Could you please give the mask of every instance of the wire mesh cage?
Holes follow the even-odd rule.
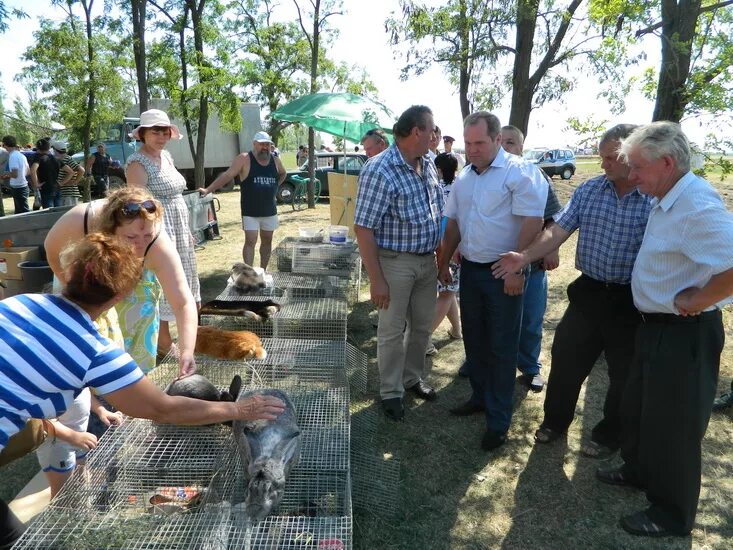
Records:
[[[353,272],[361,270],[361,260],[354,243],[340,244],[303,242],[294,237],[286,237],[277,245],[273,251],[278,271],[311,274],[321,274],[345,277],[350,277]]]
[[[392,518],[399,506],[400,472],[400,461],[391,454],[378,455],[373,452],[353,451],[351,455],[351,474],[353,507],[359,509],[366,510],[373,514]]]
[[[322,550],[349,550],[353,547],[352,536],[353,531],[352,517],[350,515],[337,517],[286,517],[280,516],[270,517],[250,528],[244,528],[239,524],[232,527],[229,548],[260,550],[270,549],[287,550],[303,550],[307,549]]]
[[[272,274],[275,288],[287,290],[293,298],[301,299],[306,298],[344,298],[350,306],[358,302],[361,283],[361,270],[354,270],[348,278],[331,275],[304,274],[285,272],[276,272]]]
[[[323,339],[345,340],[347,335],[348,306],[345,300],[333,298],[312,298],[298,299],[293,297],[288,290],[285,296],[285,301],[281,310],[273,316],[273,337],[278,338]]]

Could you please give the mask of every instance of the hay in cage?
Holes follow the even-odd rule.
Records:
[[[246,527],[239,525],[232,525],[228,548],[260,550],[303,550],[307,549],[320,550],[350,550],[353,546],[353,528],[351,515],[338,517],[289,517],[271,516],[254,526]]]

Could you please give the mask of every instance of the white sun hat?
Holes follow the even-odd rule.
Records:
[[[177,126],[171,123],[166,112],[156,109],[151,109],[140,114],[140,124],[129,134],[135,139],[140,140],[139,132],[140,128],[163,127],[169,127],[171,130],[171,139],[181,139],[182,136]]]

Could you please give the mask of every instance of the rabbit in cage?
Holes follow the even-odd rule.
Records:
[[[208,326],[198,326],[195,352],[204,354],[221,359],[265,359],[267,354],[259,337],[250,331],[227,331]]]
[[[242,381],[240,375],[234,375],[228,391],[224,390],[221,391],[203,375],[198,374],[194,374],[184,378],[175,380],[168,385],[164,391],[169,395],[174,396],[181,396],[210,401],[221,401],[234,402],[236,399],[241,389]],[[232,421],[228,421],[223,423],[231,427]]]
[[[200,315],[208,314],[217,315],[233,315],[242,316],[248,319],[258,322],[265,322],[269,320],[271,316],[278,312],[281,308],[280,304],[268,299],[263,301],[241,300],[232,301],[222,300],[213,300],[206,303],[202,306],[199,312]]]
[[[297,417],[295,407],[286,392],[276,389],[260,389],[247,392],[244,397],[256,395],[271,395],[283,401],[287,407],[276,420],[235,421],[233,427],[234,435],[238,447],[247,484],[244,507],[247,515],[254,521],[264,519],[281,502],[290,470],[297,464],[300,454],[300,430],[297,424]]]
[[[252,267],[242,262],[234,263],[231,270],[231,278],[235,287],[242,293],[247,293],[259,290],[265,288],[266,284],[263,275],[259,273]]]

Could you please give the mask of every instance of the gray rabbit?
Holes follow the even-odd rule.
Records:
[[[251,520],[256,521],[264,519],[281,502],[290,470],[297,464],[300,453],[300,430],[297,424],[297,415],[293,403],[285,392],[275,389],[260,389],[247,392],[240,397],[245,398],[257,395],[270,395],[281,399],[287,407],[276,420],[235,421],[233,427],[235,437],[240,454],[247,484],[245,503],[245,511]]]
[[[235,288],[242,293],[248,293],[258,291],[266,286],[263,276],[256,272],[254,268],[242,262],[238,262],[232,265],[231,274]]]
[[[234,402],[240,392],[242,383],[240,375],[234,375],[228,391],[221,391],[203,375],[198,374],[194,374],[184,378],[175,380],[164,390],[168,395],[175,396],[181,396],[210,401],[217,401]],[[223,423],[231,427],[232,421],[228,421]]]

